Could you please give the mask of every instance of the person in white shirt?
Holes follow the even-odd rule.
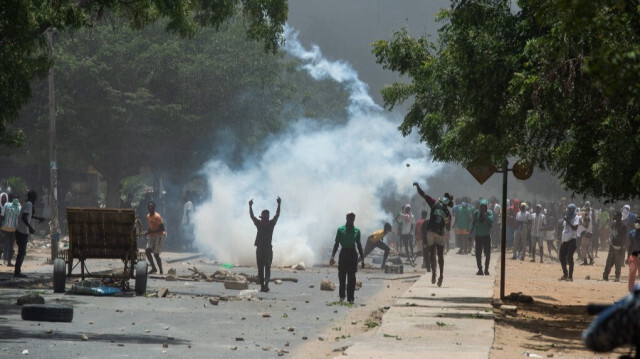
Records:
[[[592,212],[587,202],[583,211],[580,216],[578,229],[577,234],[580,241],[580,256],[584,262],[580,265],[592,265],[594,262],[591,245],[592,244],[593,228],[593,219]],[[587,257],[590,260],[587,263]]]
[[[568,204],[564,218],[564,224],[561,236],[561,244],[559,257],[561,264],[563,275],[560,279],[562,281],[573,281],[572,276],[573,278],[574,262],[573,257],[576,249],[577,235],[577,231],[579,223],[579,218],[576,212],[576,208],[575,204]]]
[[[519,259],[523,261],[525,257],[526,249],[528,247],[527,242],[527,238],[531,222],[531,214],[526,210],[527,204],[523,202],[520,206],[520,211],[515,215],[516,228],[514,234],[513,256],[512,259]]]
[[[408,260],[412,263],[413,261],[413,241],[414,237],[415,227],[416,220],[412,213],[410,204],[406,204],[403,208],[401,218],[402,225],[399,231],[400,239],[405,249]]]
[[[183,214],[181,224],[181,228],[182,244],[188,248],[192,248],[194,239],[193,226],[193,221],[194,205],[192,201],[192,192],[188,191],[186,194],[186,201],[183,207]]]
[[[542,207],[539,203],[535,207],[534,212],[531,216],[532,220],[531,221],[531,250],[532,258],[531,262],[535,262],[535,257],[536,243],[539,247],[540,257],[540,263],[543,263],[543,256],[544,252],[543,243],[545,239],[546,235],[546,217],[544,213],[542,213]]]

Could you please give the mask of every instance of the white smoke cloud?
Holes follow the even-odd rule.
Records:
[[[213,159],[205,168],[212,200],[199,206],[194,216],[197,242],[199,248],[222,262],[246,265],[255,265],[255,251],[254,242],[256,229],[249,217],[248,201],[253,198],[256,217],[265,208],[275,215],[277,196],[282,198],[281,214],[273,235],[274,265],[291,265],[302,261],[309,265],[317,264],[327,249],[332,247],[337,227],[345,223],[345,214],[350,211],[356,212],[356,225],[363,233],[363,245],[368,233],[380,228],[384,222],[391,222],[392,214],[385,212],[381,205],[382,199],[389,196],[410,196],[416,193],[412,183],[417,178],[423,184],[425,179],[438,173],[443,165],[432,161],[426,146],[418,141],[416,136],[402,137],[397,128],[398,122],[372,100],[368,93],[368,86],[358,79],[356,71],[347,63],[340,61],[331,62],[324,58],[316,45],[307,51],[297,40],[297,33],[287,26],[285,51],[303,62],[302,71],[306,71],[316,79],[330,78],[344,85],[350,94],[349,117],[345,124],[331,127],[321,127],[311,119],[300,119],[282,134],[268,139],[265,145],[266,150],[255,158],[247,160],[239,171],[231,169],[221,159]]]

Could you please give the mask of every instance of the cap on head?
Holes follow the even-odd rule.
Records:
[[[353,211],[351,211],[347,213],[346,216],[348,218],[355,218],[356,215],[355,214]]]
[[[624,209],[630,210],[630,205],[627,204],[623,206],[623,210]]]
[[[480,200],[480,205],[486,205],[488,204],[487,200],[483,198],[483,199]]]

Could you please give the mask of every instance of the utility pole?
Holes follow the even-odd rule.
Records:
[[[49,132],[50,144],[49,142],[50,158],[50,191],[49,191],[51,211],[51,218],[49,223],[50,227],[51,243],[51,261],[55,260],[58,256],[58,247],[60,234],[58,217],[57,174],[57,157],[56,134],[55,102],[54,79],[54,66],[53,63],[49,70],[48,80],[49,98],[49,117],[50,123]],[[53,59],[53,36],[54,28],[51,28],[46,31],[46,37],[48,45],[50,58]]]

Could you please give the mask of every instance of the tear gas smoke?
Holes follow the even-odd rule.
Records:
[[[412,184],[418,177],[421,182],[439,172],[442,165],[432,162],[427,147],[419,142],[416,136],[403,137],[397,129],[398,121],[376,104],[369,95],[367,85],[358,79],[357,73],[348,63],[325,59],[316,45],[307,51],[297,40],[297,33],[287,26],[285,51],[303,62],[302,71],[307,71],[315,80],[330,78],[344,85],[350,94],[349,117],[345,124],[332,126],[319,125],[316,121],[302,118],[294,123],[282,134],[269,138],[265,144],[265,151],[245,160],[241,169],[233,170],[220,159],[214,159],[204,167],[212,200],[199,206],[194,214],[197,246],[220,261],[246,265],[255,265],[255,251],[254,242],[256,229],[249,217],[248,201],[254,199],[253,212],[257,217],[263,209],[268,209],[272,218],[277,208],[276,197],[282,197],[281,214],[273,235],[274,265],[291,265],[302,261],[309,265],[317,264],[333,245],[337,227],[345,223],[345,214],[350,211],[356,212],[356,226],[361,229],[363,245],[367,235],[392,219],[392,213],[386,213],[380,204],[383,198],[393,196],[410,196],[416,193]],[[412,163],[405,167],[402,163]]]

